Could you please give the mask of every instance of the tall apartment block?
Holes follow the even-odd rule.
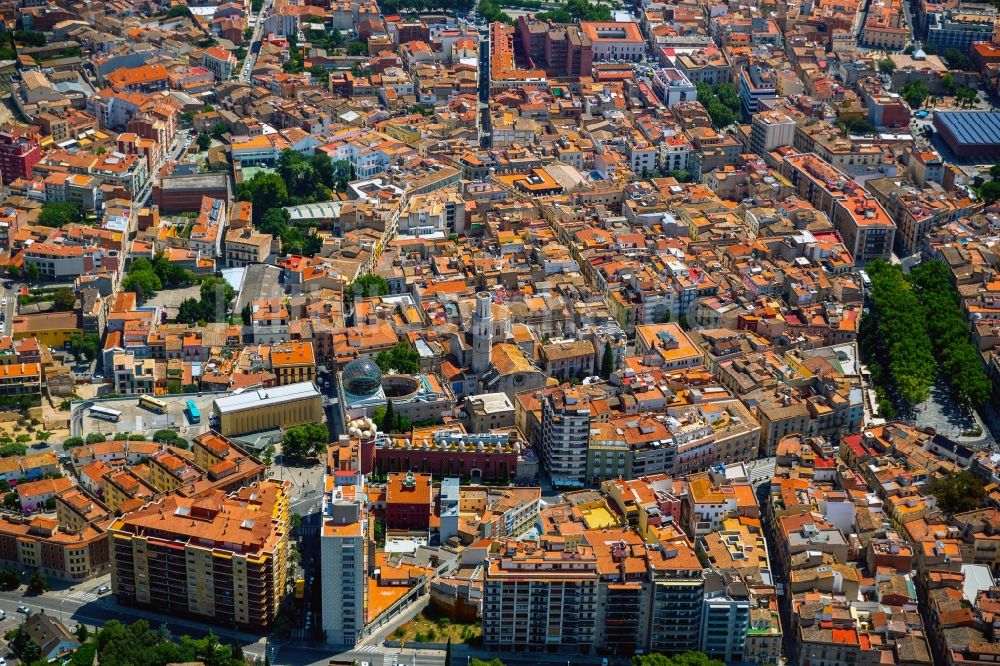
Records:
[[[638,648],[670,654],[702,649],[705,582],[702,567],[693,549],[685,543],[645,544],[637,534],[622,528],[586,532],[586,543],[573,546],[543,539],[540,545],[511,544],[489,558],[485,575],[483,609],[483,638],[490,650],[544,651],[555,648],[587,654],[599,649],[618,655],[633,655]],[[714,631],[721,623],[714,613],[710,624]],[[741,646],[747,633],[733,641]]]
[[[331,485],[323,498],[323,522],[320,538],[320,555],[323,586],[322,597],[323,629],[328,643],[339,645],[353,645],[362,637],[365,624],[365,587],[367,578],[366,545],[368,539],[367,520],[363,507],[364,499],[360,486],[353,485],[335,486]]]
[[[590,654],[594,645],[598,599],[598,581],[597,559],[592,548],[585,546],[565,550],[545,549],[528,543],[510,543],[501,550],[497,557],[490,559],[485,574],[485,589],[483,607],[483,640],[490,649],[506,650],[525,649],[543,651],[554,645],[567,650],[578,649],[581,654]]]
[[[965,53],[974,42],[992,42],[997,12],[996,8],[990,5],[969,5],[927,13],[927,32],[926,43],[935,46],[939,52],[953,48]]]
[[[587,531],[585,538],[597,556],[600,581],[598,592],[598,618],[595,634],[595,644],[615,655],[630,655],[646,646],[648,638],[648,589],[646,571],[645,546],[637,533],[621,530]]]
[[[749,590],[744,582],[722,572],[714,571],[706,575],[703,607],[700,649],[711,657],[729,663],[743,661],[750,625],[750,616],[751,606]]]
[[[112,590],[120,604],[147,607],[167,614],[193,616],[208,622],[255,632],[267,632],[276,617],[286,584],[289,523],[289,482],[266,481],[243,488],[228,496],[216,489],[196,498],[169,496],[116,519],[110,529],[112,573]]]
[[[650,594],[649,609],[650,623],[649,650],[669,654],[700,649],[702,616],[705,585],[702,566],[693,550],[685,544],[663,543],[651,552],[649,563]]]
[[[550,475],[554,484],[568,486],[585,483],[590,433],[590,410],[582,396],[575,390],[562,388],[545,397],[542,404],[541,445],[543,464]]]

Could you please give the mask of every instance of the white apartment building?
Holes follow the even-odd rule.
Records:
[[[590,435],[590,410],[582,394],[572,389],[561,389],[546,397],[542,404],[542,426],[541,431],[542,461],[555,486],[581,486],[585,483],[588,447]]]
[[[323,496],[323,523],[320,536],[320,558],[322,581],[322,621],[327,643],[339,645],[354,645],[362,637],[365,625],[364,611],[365,607],[364,597],[367,574],[365,545],[367,540],[367,522],[364,518],[360,486],[335,487]]]
[[[751,150],[760,155],[764,154],[783,146],[790,146],[794,144],[796,126],[795,121],[786,115],[777,111],[766,111],[754,115],[751,122],[751,133],[750,138]]]

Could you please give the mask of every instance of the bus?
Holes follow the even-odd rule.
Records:
[[[120,419],[122,414],[120,411],[96,405],[90,407],[89,413],[93,417],[117,423]]]
[[[168,407],[166,402],[153,397],[149,395],[141,395],[139,399],[139,405],[152,411],[162,414],[166,412]]]
[[[186,408],[188,413],[189,419],[192,424],[196,424],[200,423],[200,412],[197,407],[193,400],[189,399],[186,402]]]

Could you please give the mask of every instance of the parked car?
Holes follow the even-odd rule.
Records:
[[[24,614],[28,614],[30,613],[30,609],[25,605],[19,605],[17,608],[17,612]]]

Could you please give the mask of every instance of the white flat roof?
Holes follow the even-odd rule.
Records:
[[[513,410],[514,406],[505,393],[484,393],[475,395],[469,397],[469,401],[480,404],[485,413],[489,414]]]
[[[319,391],[312,382],[301,382],[288,385],[269,388],[251,389],[238,393],[231,394],[224,397],[215,399],[214,404],[220,414],[230,413],[248,409],[286,403],[297,400],[322,397]]]

